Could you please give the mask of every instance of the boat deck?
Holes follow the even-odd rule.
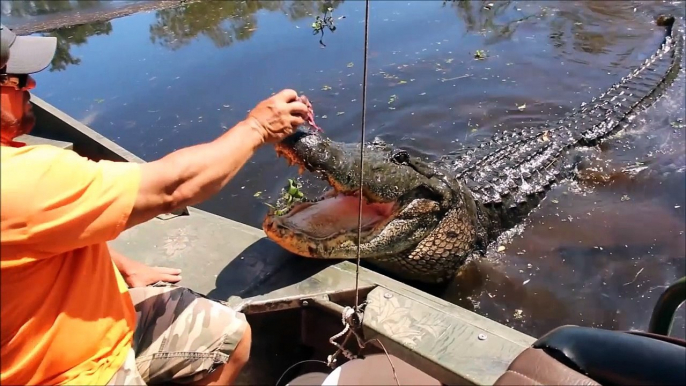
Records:
[[[273,383],[284,370],[299,359],[313,357],[303,347],[317,345],[331,355],[336,350],[327,339],[341,330],[340,313],[345,305],[350,305],[355,288],[355,265],[347,261],[327,261],[307,259],[290,254],[265,237],[263,231],[189,206],[179,213],[164,215],[124,232],[111,246],[129,257],[154,266],[180,267],[183,278],[181,284],[245,312],[253,328],[253,358],[241,379],[243,383]],[[368,301],[363,322],[365,339],[378,338],[391,353],[430,374],[445,384],[493,384],[517,355],[533,342],[534,338],[368,269],[360,268],[360,296]],[[144,161],[36,97],[31,97],[38,124],[32,136],[24,139],[30,143],[58,140],[53,145],[69,148],[89,158],[139,162]],[[299,346],[288,356],[275,352],[265,356],[259,353],[273,351],[281,344]],[[328,328],[318,321],[320,317],[329,318]]]

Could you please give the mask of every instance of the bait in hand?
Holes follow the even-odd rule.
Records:
[[[317,131],[322,132],[324,131],[318,126],[316,124],[314,120],[314,115],[313,108],[309,100],[305,95],[302,95],[298,97],[298,101],[299,101],[305,104],[308,108],[308,112],[306,122],[313,128]]]

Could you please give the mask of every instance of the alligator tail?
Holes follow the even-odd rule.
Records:
[[[576,126],[588,128],[573,137],[585,144],[591,144],[602,138],[626,127],[633,121],[635,114],[650,106],[662,95],[664,91],[676,78],[681,68],[683,53],[683,37],[674,26],[675,20],[674,16],[661,16],[657,18],[656,24],[665,28],[666,34],[660,48],[640,66],[599,97],[593,99],[588,105],[584,105],[573,115],[580,114],[588,121]]]
[[[671,16],[662,16],[657,19],[657,25],[665,27],[666,32],[664,40],[658,50],[640,66],[600,96],[574,110],[558,121],[514,132],[503,131],[494,135],[490,141],[485,142],[455,158],[447,156],[442,159],[465,183],[479,201],[485,204],[509,201],[511,206],[526,202],[534,195],[543,192],[568,171],[569,167],[561,164],[561,156],[566,150],[578,145],[591,145],[598,140],[630,125],[639,111],[649,107],[678,76],[683,54],[683,37],[674,26],[675,18]]]

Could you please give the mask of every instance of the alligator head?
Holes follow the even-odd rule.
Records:
[[[406,151],[394,148],[384,143],[375,142],[364,145],[364,160],[360,168],[360,145],[335,142],[309,131],[300,130],[276,145],[276,151],[279,156],[286,158],[291,165],[297,165],[327,181],[332,188],[321,197],[310,202],[295,203],[284,215],[271,210],[263,221],[263,229],[268,237],[287,250],[304,257],[323,258],[353,258],[357,257],[360,191],[362,196],[360,258],[383,257],[406,252],[415,246],[437,227],[447,211],[456,207],[463,198],[463,187],[457,180],[437,169],[433,164],[411,156]],[[362,188],[360,190],[360,173],[363,173]]]

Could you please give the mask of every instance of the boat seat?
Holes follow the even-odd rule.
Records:
[[[539,339],[531,346],[518,355],[505,372],[494,385],[609,385],[686,385],[686,341],[676,338],[634,331],[625,332],[567,325],[553,330]]]

